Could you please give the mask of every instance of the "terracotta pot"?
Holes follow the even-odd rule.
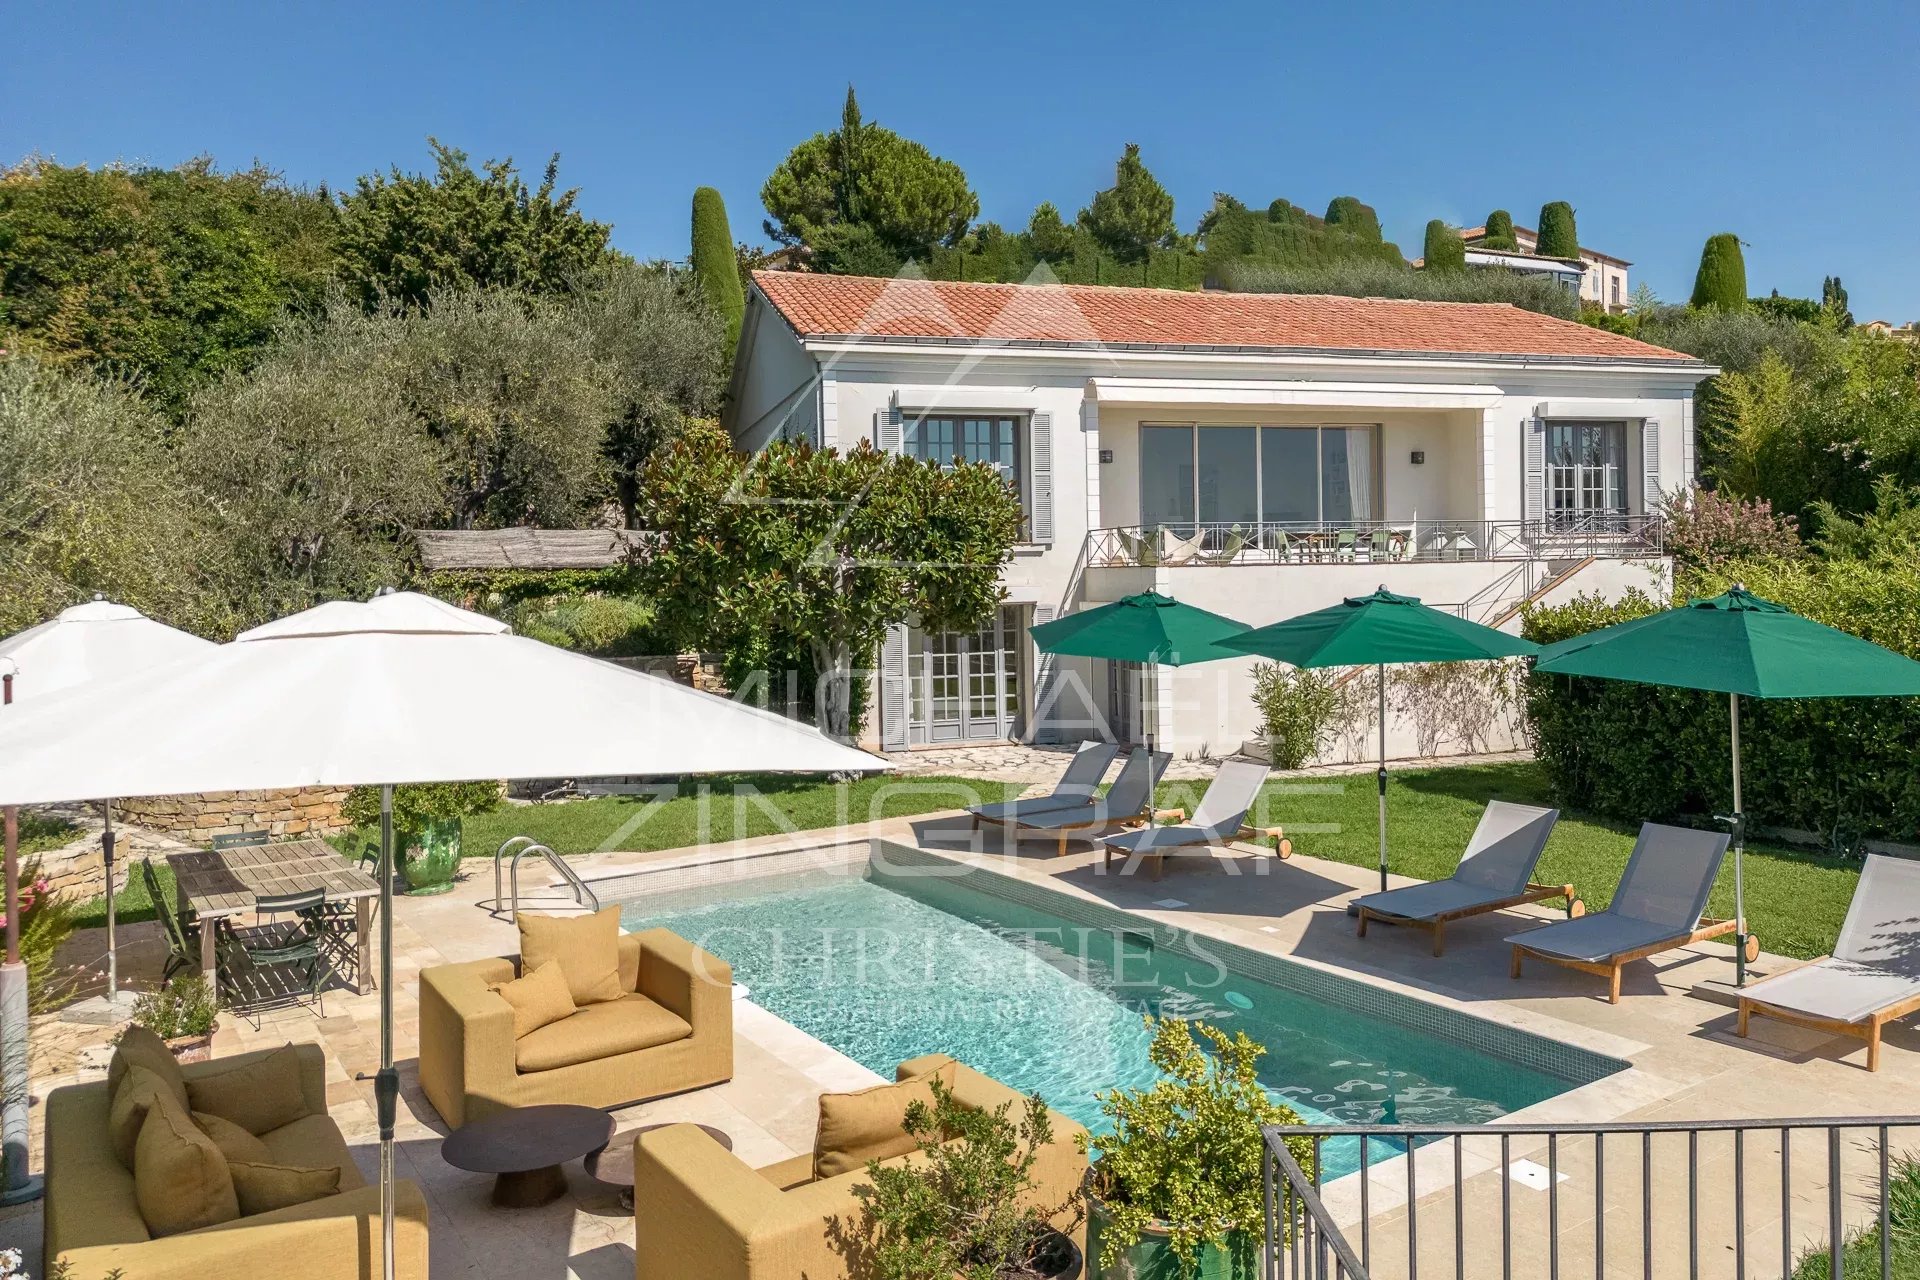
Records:
[[[212,1041],[219,1028],[217,1020],[204,1033],[167,1039],[163,1042],[178,1062],[193,1063],[210,1060]]]

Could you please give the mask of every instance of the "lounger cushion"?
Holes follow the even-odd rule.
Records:
[[[1093,800],[1079,796],[1053,794],[971,807],[968,812],[984,820],[1000,822],[1023,821],[1046,814],[1057,814],[1072,810],[1087,812],[1093,809]]]
[[[217,1067],[196,1075],[187,1086],[193,1111],[208,1113],[230,1121],[258,1137],[300,1119],[308,1114],[299,1058],[293,1045],[288,1045],[259,1058],[240,1059],[224,1070]]]
[[[1743,995],[1756,1004],[1794,1011],[1824,1019],[1849,1023],[1863,1020],[1878,1010],[1920,994],[1920,979],[1883,968],[1828,958],[1751,986]]]
[[[1681,932],[1667,926],[1602,912],[1510,936],[1506,941],[1542,954],[1590,963],[1600,963],[1622,953],[1669,941],[1676,942],[1690,935],[1691,929]]]
[[[533,973],[550,960],[556,960],[566,977],[571,998],[577,1006],[619,1000],[626,993],[619,976],[619,907],[615,905],[585,916],[558,916],[521,912],[516,918],[521,944],[521,973]]]
[[[1429,920],[1440,915],[1473,908],[1485,903],[1505,900],[1513,895],[1504,889],[1492,890],[1450,879],[1411,885],[1366,895],[1355,900],[1355,904],[1376,915],[1409,920]]]
[[[556,960],[550,960],[522,977],[488,986],[513,1007],[515,1040],[521,1039],[544,1026],[560,1021],[575,1012],[576,1006],[569,991],[566,977]]]
[[[544,1071],[611,1058],[683,1039],[692,1035],[691,1025],[669,1010],[646,997],[634,993],[618,1000],[583,1006],[564,1020],[542,1027],[515,1042],[515,1065],[521,1073]]]
[[[1109,848],[1128,853],[1144,853],[1225,842],[1214,833],[1199,827],[1182,825],[1151,827],[1107,837],[1104,842]]]
[[[908,1107],[916,1101],[932,1109],[935,1100],[930,1081],[937,1075],[950,1092],[955,1080],[955,1064],[950,1062],[931,1071],[891,1085],[880,1085],[850,1093],[829,1093],[821,1095],[814,1158],[814,1176],[822,1180],[864,1168],[869,1160],[884,1160],[914,1151],[918,1143],[903,1128]]]

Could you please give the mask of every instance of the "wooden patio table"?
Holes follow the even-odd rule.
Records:
[[[217,995],[215,935],[218,921],[253,913],[257,899],[322,889],[329,901],[354,901],[356,966],[351,989],[359,995],[371,988],[372,964],[371,921],[380,890],[377,880],[347,861],[330,845],[318,837],[167,855],[182,900],[201,921],[201,959],[204,977]]]

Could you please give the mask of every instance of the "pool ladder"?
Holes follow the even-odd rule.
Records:
[[[592,912],[600,909],[599,898],[564,858],[529,836],[521,835],[507,839],[496,851],[493,861],[495,895],[487,904],[489,914],[499,918],[503,903],[508,905],[507,919],[517,916],[520,896],[518,878],[521,859],[532,852],[543,857],[571,892],[577,904]],[[506,867],[506,888],[511,895],[503,893],[503,862]]]

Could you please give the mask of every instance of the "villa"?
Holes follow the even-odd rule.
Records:
[[[844,449],[865,442],[942,461],[957,456],[998,465],[1021,494],[1029,522],[1005,576],[1006,602],[996,620],[967,635],[896,628],[883,648],[879,701],[866,738],[885,749],[990,741],[1141,740],[1147,723],[1179,755],[1232,753],[1256,730],[1250,660],[1164,673],[1151,683],[1123,663],[1041,659],[1026,636],[1027,626],[1151,588],[1259,627],[1385,586],[1484,623],[1513,626],[1523,605],[1669,582],[1659,507],[1695,476],[1693,388],[1717,370],[1699,360],[1594,328],[1497,304],[937,282],[756,272],[735,365],[726,425],[744,448],[787,437]],[[1393,725],[1394,754],[1412,753],[1410,728]]]

